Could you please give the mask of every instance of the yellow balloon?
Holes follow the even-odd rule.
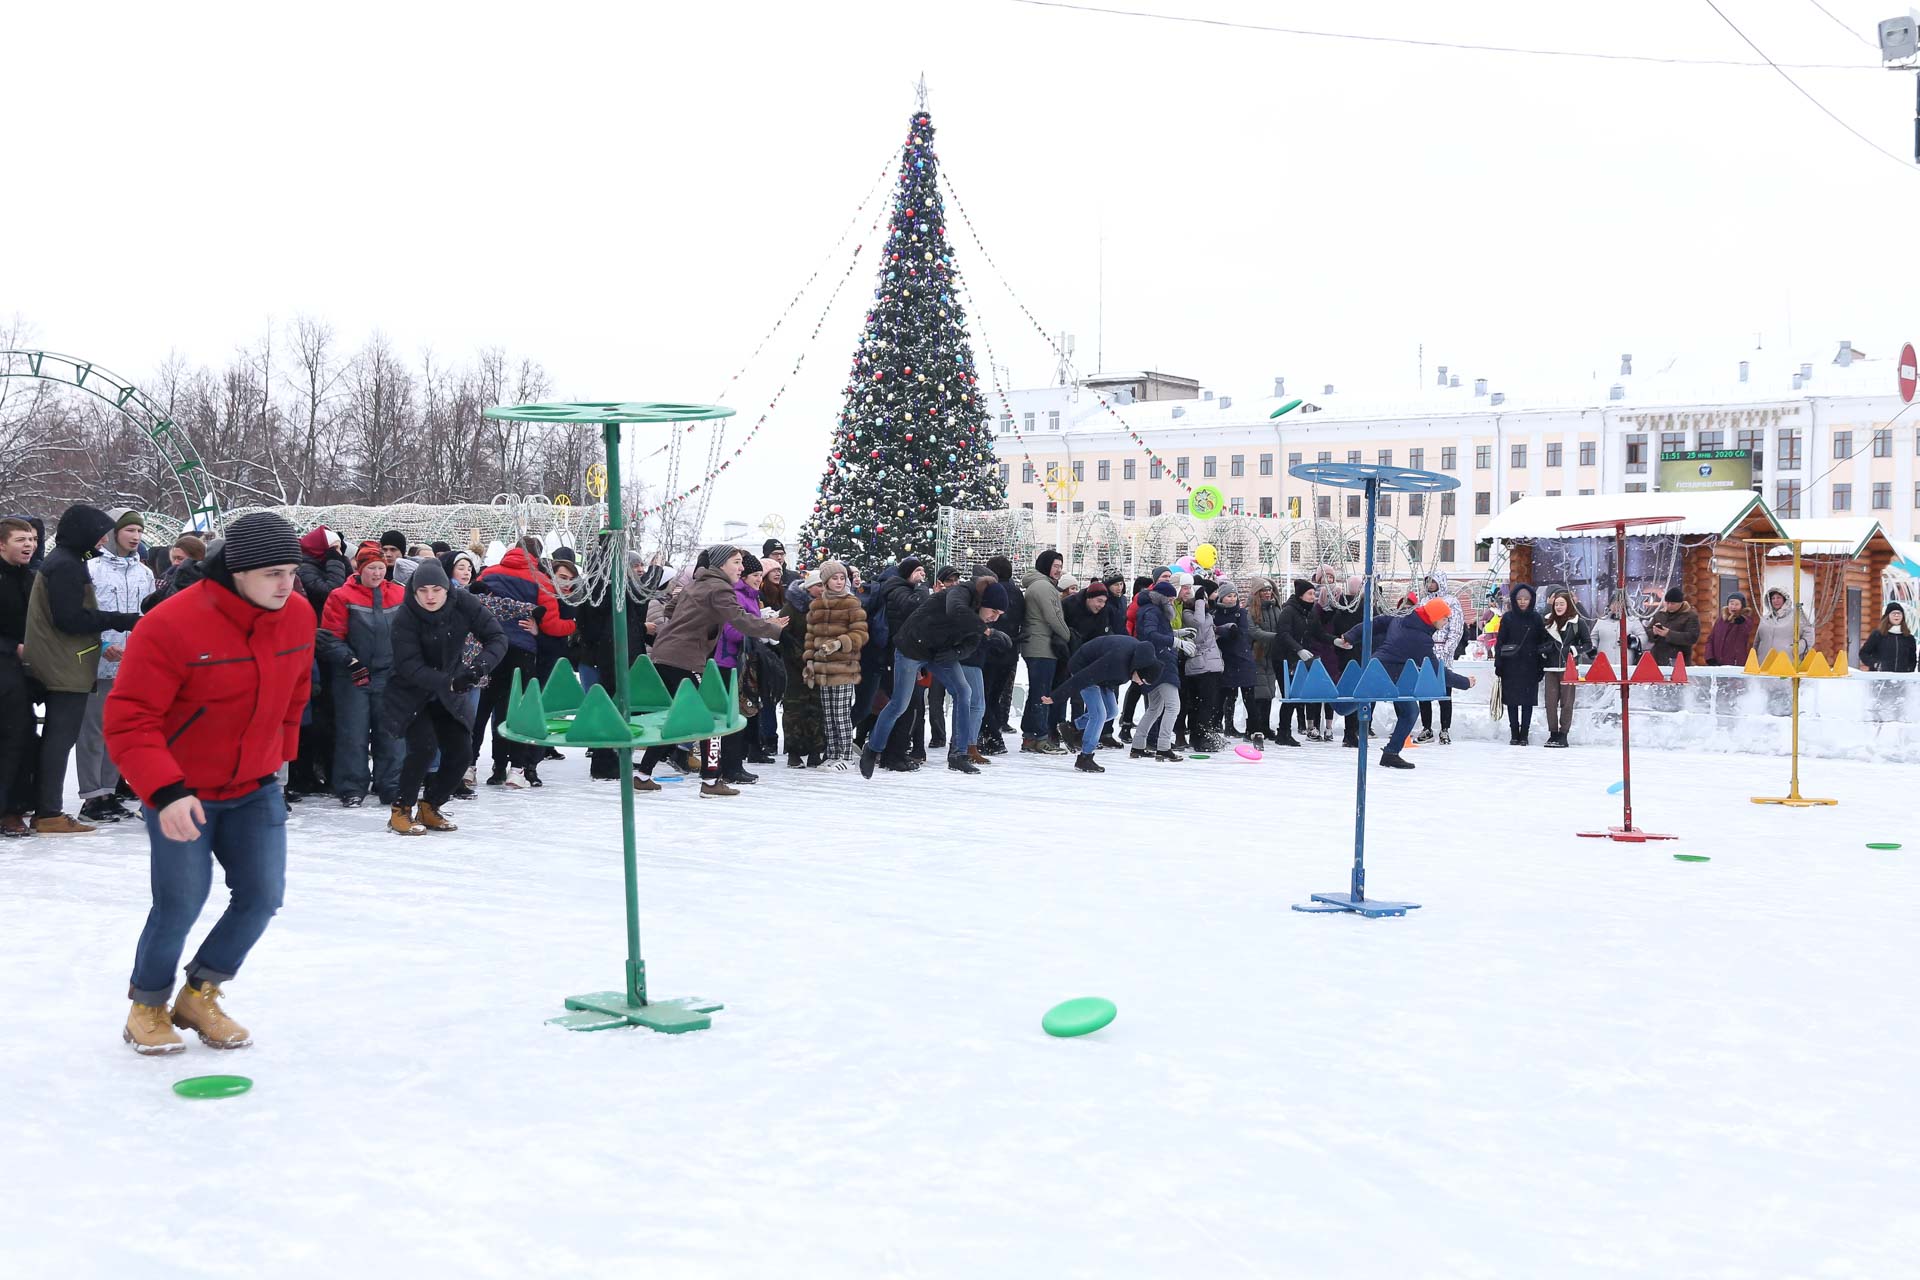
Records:
[[[1217,561],[1217,549],[1212,543],[1201,543],[1194,549],[1193,556],[1195,562],[1205,569],[1212,569]]]

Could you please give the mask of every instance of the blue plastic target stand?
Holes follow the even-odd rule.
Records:
[[[1290,670],[1282,703],[1358,703],[1360,744],[1357,753],[1356,812],[1353,861],[1349,893],[1314,893],[1308,902],[1295,904],[1293,910],[1305,912],[1347,912],[1371,918],[1404,915],[1421,904],[1367,898],[1365,891],[1365,851],[1368,747],[1373,705],[1377,702],[1417,702],[1450,698],[1444,672],[1437,659],[1408,665],[1396,682],[1370,653],[1375,591],[1375,550],[1378,498],[1381,493],[1438,493],[1458,488],[1459,479],[1439,473],[1381,465],[1328,463],[1302,463],[1289,468],[1290,475],[1311,484],[1364,491],[1366,523],[1361,641],[1358,660],[1347,662],[1337,683],[1317,660],[1298,663]]]

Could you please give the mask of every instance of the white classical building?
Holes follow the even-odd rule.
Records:
[[[1898,390],[1898,344],[1865,352],[1843,342],[1806,361],[1759,351],[1714,363],[1675,360],[1649,370],[1622,356],[1618,374],[1572,394],[1512,395],[1444,368],[1419,395],[1370,395],[1276,381],[1271,394],[1249,397],[1198,390],[1194,381],[1151,372],[1096,375],[1075,385],[1011,391],[988,399],[1010,504],[1039,511],[1110,512],[1118,521],[1184,513],[1187,493],[1165,472],[1220,489],[1230,509],[1261,517],[1358,518],[1360,498],[1350,492],[1315,488],[1290,477],[1288,469],[1303,461],[1384,463],[1455,474],[1461,487],[1430,505],[1411,494],[1383,504],[1382,517],[1424,548],[1414,558],[1455,570],[1472,570],[1489,520],[1522,497],[1654,491],[1662,453],[1746,450],[1755,487],[1780,517],[1871,516],[1896,540],[1913,540],[1920,501],[1920,410],[1906,415]]]

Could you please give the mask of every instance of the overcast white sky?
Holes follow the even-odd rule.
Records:
[[[1179,371],[1227,393],[1264,394],[1274,373],[1354,390],[1414,388],[1416,356],[1515,387],[1611,373],[1616,356],[1765,345],[1816,353],[1843,336],[1866,348],[1920,331],[1907,303],[1920,172],[1871,152],[1767,70],[1643,65],[1368,45],[1038,8],[1017,3],[407,4],[16,5],[0,30],[0,102],[12,157],[0,213],[0,314],[25,316],[39,345],[84,355],[137,380],[173,350],[215,364],[272,318],[323,315],[353,344],[378,326],[403,350],[457,358],[492,342],[542,360],[566,397],[704,399],[716,395],[830,246],[903,134],[916,76],[927,73],[941,157],[1015,288],[1048,328],[1076,333],[1084,368],[1095,364],[1097,245],[1105,234],[1105,365]],[[1164,11],[1416,38],[1720,58],[1753,56],[1703,0],[1614,0],[1606,4],[1159,0]],[[791,530],[810,502],[873,270],[865,257],[776,419],[723,480],[711,521],[784,512]],[[1878,65],[1878,56],[1804,0],[1719,0],[1776,60]],[[1829,107],[1899,157],[1912,151],[1914,76],[1879,71],[1794,73]],[[1054,363],[948,212],[994,353],[1021,386],[1048,382]],[[785,378],[819,310],[808,300],[745,381],[743,414]],[[1823,0],[1864,36],[1896,5]]]

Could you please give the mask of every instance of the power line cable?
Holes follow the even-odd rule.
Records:
[[[1782,65],[1770,60],[1755,62],[1732,59],[1716,59],[1468,43],[1257,24],[1219,18],[1114,8],[1055,0],[1011,0],[1017,4],[1088,13],[1325,39],[1433,49],[1663,65],[1706,66],[1780,70]],[[1850,64],[1783,64],[1795,70],[1879,71],[1878,65]]]
[[[1911,173],[1913,168],[1909,161],[1881,146],[1830,109],[1776,63],[1724,12],[1714,0],[1704,0],[1708,7],[1751,48],[1802,96],[1821,112],[1865,144]]]
[[[1830,11],[1820,0],[1808,0],[1812,5],[1833,22],[1868,47],[1877,50],[1878,46],[1874,41],[1867,40],[1864,36]]]

